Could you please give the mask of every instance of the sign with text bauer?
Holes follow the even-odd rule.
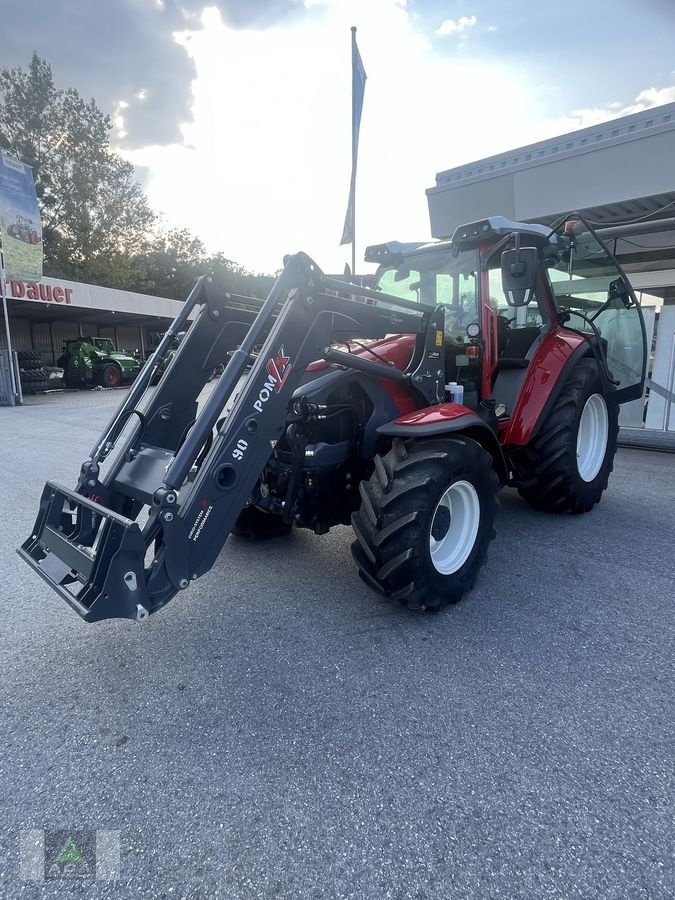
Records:
[[[4,258],[5,278],[35,282],[41,281],[43,258],[42,229],[33,176],[32,168],[20,161],[0,152],[0,236]]]

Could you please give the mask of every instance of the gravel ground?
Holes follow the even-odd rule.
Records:
[[[321,538],[302,531],[259,548],[229,540],[213,570],[143,626],[131,622],[83,623],[17,557],[13,548],[29,534],[46,477],[72,485],[80,463],[120,396],[106,393],[65,395],[36,407],[0,411],[0,564],[2,575],[0,801],[0,897],[359,898],[667,898],[673,897],[673,618],[675,522],[675,455],[620,449],[609,489],[597,510],[584,518],[551,516],[531,511],[511,490],[503,493],[498,535],[476,589],[464,603],[437,616],[413,615],[389,606],[365,589],[351,563],[347,528]],[[31,829],[108,829],[120,833],[120,880],[22,882],[18,850]]]

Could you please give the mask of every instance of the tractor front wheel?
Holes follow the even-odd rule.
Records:
[[[607,400],[596,363],[590,360],[582,360],[575,368],[534,440],[514,458],[519,479],[531,483],[519,489],[521,496],[535,508],[561,512],[581,513],[590,511],[599,501],[607,485],[617,447],[618,427],[618,405]]]
[[[474,585],[479,569],[486,560],[489,543],[495,535],[494,522],[498,507],[499,480],[494,470],[491,457],[476,441],[462,436],[408,442],[395,439],[389,453],[382,457],[376,455],[373,476],[360,484],[362,506],[351,518],[356,539],[351,548],[362,578],[369,586],[411,609],[436,609],[458,602]]]
[[[104,367],[100,377],[100,383],[104,386],[110,388],[115,388],[120,386],[122,382],[122,375],[121,370],[115,363],[109,363]]]

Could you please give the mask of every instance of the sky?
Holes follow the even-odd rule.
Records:
[[[58,86],[73,86],[114,117],[113,146],[134,164],[151,202],[169,225],[187,226],[212,249],[256,271],[275,271],[286,253],[305,249],[325,271],[341,271],[351,251],[339,245],[346,209],[351,160],[351,103],[350,26],[356,26],[358,43],[368,78],[362,119],[357,188],[357,260],[367,244],[388,240],[424,240],[430,236],[425,189],[432,186],[438,171],[617,116],[675,100],[675,0],[569,0],[558,4],[508,0],[222,0],[206,5],[198,0],[24,0],[1,5],[0,38],[3,65],[27,65],[34,49],[51,63]]]

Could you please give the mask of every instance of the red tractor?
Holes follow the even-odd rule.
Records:
[[[88,622],[117,616],[145,620],[210,569],[230,534],[259,538],[302,527],[320,534],[347,523],[354,529],[353,555],[363,580],[382,595],[415,609],[436,609],[460,599],[473,586],[493,536],[499,489],[511,485],[536,508],[574,514],[591,510],[607,486],[617,443],[619,404],[642,396],[647,350],[642,315],[631,287],[612,255],[583,220],[575,214],[552,229],[493,217],[457,229],[451,241],[370,247],[366,259],[380,263],[373,289],[327,277],[304,253],[291,256],[265,303],[233,296],[203,276],[84,464],[75,490],[47,483],[35,526],[19,553]],[[147,390],[179,332],[187,330],[154,391]],[[206,399],[196,402],[214,368],[227,360],[226,371]]]
[[[17,214],[16,223],[8,226],[7,231],[8,235],[17,239],[21,240],[26,243],[35,244],[40,243],[41,239],[39,234],[33,226],[32,220]]]

